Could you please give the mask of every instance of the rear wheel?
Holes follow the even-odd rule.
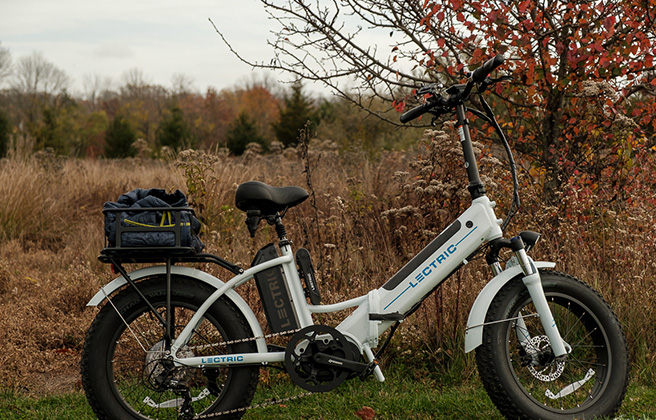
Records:
[[[628,378],[628,352],[624,335],[618,320],[602,297],[588,286],[572,277],[552,271],[541,271],[542,284],[550,308],[563,339],[571,348],[571,352],[561,360],[555,358],[530,296],[520,277],[509,282],[494,299],[487,314],[482,346],[477,349],[476,358],[482,382],[495,405],[508,418],[563,420],[612,416],[620,406],[626,390]]]
[[[85,343],[81,361],[83,385],[90,404],[100,419],[176,419],[189,404],[194,414],[209,414],[248,406],[254,394],[258,379],[259,367],[215,368],[211,369],[175,366],[166,358],[166,349],[162,326],[143,301],[132,288],[127,288],[111,299],[120,314],[108,303],[100,312],[90,327]],[[192,357],[257,351],[253,340],[225,345],[216,344],[252,337],[252,333],[243,315],[227,298],[220,298],[207,312],[186,346],[179,350],[178,357]],[[214,289],[194,279],[173,277],[171,298],[174,336],[179,334]],[[162,316],[166,319],[166,294],[163,278],[152,278],[138,283],[138,287]],[[223,419],[237,419],[244,413],[239,412],[219,417]]]

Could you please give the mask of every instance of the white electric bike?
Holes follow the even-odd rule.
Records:
[[[505,60],[497,55],[471,74],[467,82],[442,90],[431,84],[418,92],[426,102],[402,115],[403,123],[427,113],[437,116],[455,111],[472,201],[469,208],[381,287],[362,296],[335,304],[321,304],[310,254],[303,248],[294,255],[282,219],[288,209],[303,202],[309,194],[299,187],[274,187],[254,181],[241,184],[236,191],[236,207],[245,211],[249,232],[254,235],[262,219],[275,227],[280,243],[261,248],[249,269],[243,269],[220,258],[181,246],[166,248],[121,247],[120,236],[131,229],[162,230],[161,226],[151,228],[123,227],[117,216],[117,245],[103,249],[100,259],[111,264],[121,275],[102,288],[87,305],[104,305],[89,329],[82,356],[82,379],[88,400],[100,419],[237,419],[251,406],[261,366],[276,366],[285,370],[295,384],[310,393],[330,391],[347,379],[372,375],[380,381],[385,380],[378,361],[398,325],[452,274],[482,251],[494,275],[478,296],[471,309],[466,328],[465,352],[475,350],[480,377],[492,401],[508,419],[580,419],[614,415],[622,402],[628,382],[628,352],[623,330],[608,304],[591,287],[569,276],[552,270],[554,263],[533,261],[527,254],[540,235],[528,230],[509,240],[501,234],[517,205],[517,180],[507,140],[482,96],[487,87],[503,79],[490,79],[489,74]],[[505,221],[498,219],[481,183],[465,113],[470,112],[493,125],[506,146],[515,184],[514,205]],[[256,283],[271,334],[265,335],[258,319],[236,290],[253,278]],[[215,263],[235,274],[228,282],[181,263]],[[337,327],[315,324],[313,314],[339,311],[354,308]],[[171,231],[180,236],[180,214],[190,208],[159,209],[175,216]],[[473,91],[479,95],[484,112],[464,106]],[[162,262],[128,273],[123,264],[131,262]],[[504,248],[512,251],[512,257],[504,264],[499,255]],[[271,344],[284,340],[285,346]],[[378,340],[387,331],[386,341]]]

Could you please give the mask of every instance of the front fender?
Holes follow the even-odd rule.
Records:
[[[255,338],[264,336],[260,325],[255,315],[247,304],[235,290],[229,290],[225,292],[225,296],[232,301],[246,319]],[[218,289],[224,285],[222,281],[206,272],[189,267],[179,266],[172,266],[171,271],[172,275],[191,278],[207,283],[216,289]],[[97,306],[103,302],[107,297],[125,285],[127,281],[123,276],[119,276],[103,287],[97,292],[87,304],[87,306]],[[166,275],[166,266],[149,266],[129,273],[131,279],[136,282],[144,278],[151,277],[157,275]],[[266,341],[262,338],[257,338],[256,342],[259,353],[267,353]]]
[[[518,275],[524,276],[520,266],[516,265],[503,271],[503,272],[493,278],[483,289],[477,297],[470,311],[465,334],[465,352],[469,352],[482,344],[483,325],[490,305],[493,299],[505,284]],[[549,262],[534,262],[535,268],[551,268],[555,267],[555,263]]]

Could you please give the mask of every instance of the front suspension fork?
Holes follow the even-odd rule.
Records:
[[[533,236],[534,232],[522,232],[520,235],[510,240],[503,239],[499,239],[493,242],[490,251],[486,257],[489,264],[496,273],[500,269],[500,265],[498,261],[498,253],[501,248],[510,248],[514,253],[518,264],[522,269],[524,276],[522,280],[530,295],[540,319],[546,335],[549,339],[554,356],[557,358],[567,355],[572,348],[563,340],[559,331],[543,290],[539,272],[531,261],[526,252],[524,244],[526,241],[528,248],[533,246],[540,236]],[[522,344],[531,339],[524,330],[518,338]],[[520,315],[520,323],[524,322]]]
[[[549,339],[555,357],[561,357],[568,354],[565,343],[562,338],[558,329],[554,318],[552,314],[543,290],[539,273],[530,262],[528,266],[530,269],[528,274],[520,258],[519,260],[525,275],[522,280],[528,290],[538,314],[546,335]],[[522,248],[521,252],[526,256],[525,252]]]

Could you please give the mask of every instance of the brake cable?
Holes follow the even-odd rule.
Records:
[[[506,136],[500,127],[490,107],[482,95],[482,91],[478,90],[478,95],[485,114],[478,110],[473,108],[467,108],[467,110],[491,124],[497,133],[501,140],[509,160],[509,164],[513,183],[513,197],[510,208],[501,228],[503,231],[507,227],[513,217],[518,211],[520,206],[519,189],[519,184],[517,174],[516,165],[513,154]]]
[[[466,108],[466,109],[493,126],[501,140],[509,160],[510,169],[513,182],[513,196],[509,211],[501,226],[501,230],[505,230],[514,216],[518,211],[520,206],[519,187],[515,160],[508,142],[506,135],[500,127],[492,110],[484,98],[482,94],[486,89],[496,83],[508,80],[512,80],[512,77],[507,75],[496,79],[486,78],[476,90],[485,113],[473,108]],[[435,126],[435,121],[442,115],[448,112],[446,108],[449,102],[438,94],[436,89],[442,86],[434,83],[423,87],[419,90],[418,94],[423,94],[432,93],[434,100],[429,99],[428,107],[433,109],[427,111],[433,115],[431,125]],[[471,80],[455,100],[459,100],[464,101],[473,86]]]

